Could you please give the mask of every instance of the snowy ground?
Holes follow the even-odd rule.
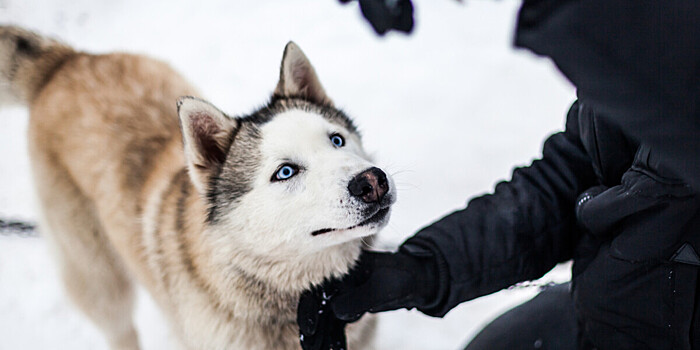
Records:
[[[0,0],[0,23],[20,24],[60,38],[84,51],[101,52],[118,50],[145,53],[168,61],[199,87],[210,100],[231,114],[244,113],[265,102],[277,79],[278,66],[285,43],[294,39],[309,56],[330,96],[354,118],[364,133],[366,146],[393,175],[400,189],[391,225],[382,234],[383,245],[395,245],[430,221],[464,205],[468,198],[490,191],[496,182],[509,178],[513,166],[525,165],[538,156],[544,136],[563,127],[565,113],[575,93],[550,62],[511,48],[510,43],[518,1],[487,1],[415,0],[418,24],[414,35],[377,38],[361,18],[356,5],[342,6],[335,0],[200,1],[176,3],[166,0]],[[0,236],[0,349],[106,349],[101,336],[65,299],[43,239]],[[484,324],[503,311],[534,295],[534,289],[506,291],[462,305],[442,319],[432,319],[415,312],[398,311],[382,315],[378,343],[378,349],[457,349]],[[35,218],[25,147],[26,110],[16,108],[0,110],[0,217]],[[171,349],[170,334],[151,300],[142,292],[136,317],[145,349]],[[546,277],[560,281],[570,277],[564,265]]]

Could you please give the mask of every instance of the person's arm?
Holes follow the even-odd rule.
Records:
[[[454,212],[421,230],[402,245],[402,250],[428,251],[435,255],[442,280],[448,277],[448,283],[442,283],[446,288],[427,303],[418,307],[423,313],[440,317],[461,302],[494,292],[521,281],[539,278],[560,262],[571,259],[578,236],[575,224],[575,201],[580,194],[597,183],[591,161],[580,141],[578,127],[578,103],[569,111],[565,132],[554,134],[544,143],[542,159],[534,161],[531,166],[515,169],[511,180],[497,185],[494,193],[473,199],[465,209]]]
[[[700,39],[700,24],[700,2],[683,0],[587,0],[583,1],[559,0],[525,0],[520,11],[516,30],[515,45],[551,58],[560,70],[577,88],[579,98],[618,126],[628,136],[649,147],[656,153],[659,163],[655,167],[685,181],[696,191],[700,190]]]

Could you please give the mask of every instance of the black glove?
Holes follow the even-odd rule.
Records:
[[[377,34],[382,35],[393,29],[407,33],[411,32],[414,24],[413,17],[413,6],[410,0],[359,0],[361,10],[363,15],[370,23]],[[351,0],[340,0],[344,4]]]
[[[402,246],[398,253],[363,252],[356,267],[340,281],[329,281],[310,292],[304,293],[299,301],[298,316],[301,343],[304,350],[316,350],[337,349],[336,344],[345,346],[344,328],[346,323],[356,321],[366,312],[378,312],[405,308],[409,309],[414,308],[422,309],[436,304],[441,290],[441,279],[438,275],[438,259],[428,250],[413,246]]]
[[[330,302],[333,313],[338,318],[349,322],[353,322],[360,318],[365,312],[380,312],[404,308],[409,309],[416,308],[420,309],[433,303],[437,293],[439,281],[437,264],[432,254],[424,250],[412,250],[403,248],[396,253],[363,252],[357,267],[338,285],[337,290]]]

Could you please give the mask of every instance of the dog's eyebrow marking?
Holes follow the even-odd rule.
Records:
[[[216,174],[210,177],[206,196],[208,205],[206,223],[215,225],[225,213],[225,210],[231,209],[240,198],[252,190],[254,177],[261,165],[261,154],[259,149],[262,137],[259,130],[259,125],[249,117],[245,117],[240,124],[234,140],[229,147],[227,159],[217,170]]]

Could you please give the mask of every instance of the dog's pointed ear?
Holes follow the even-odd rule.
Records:
[[[194,97],[179,97],[177,103],[178,113],[180,120],[184,143],[186,162],[193,183],[200,193],[205,194],[210,177],[222,166],[225,161],[234,134],[240,123],[235,119],[230,118],[217,108],[208,102]]]
[[[301,50],[295,43],[290,41],[286,46],[282,60],[279,81],[274,93],[276,95],[290,97],[299,97],[318,104],[332,106],[332,101],[326,94],[324,89],[321,84],[311,63]]]

